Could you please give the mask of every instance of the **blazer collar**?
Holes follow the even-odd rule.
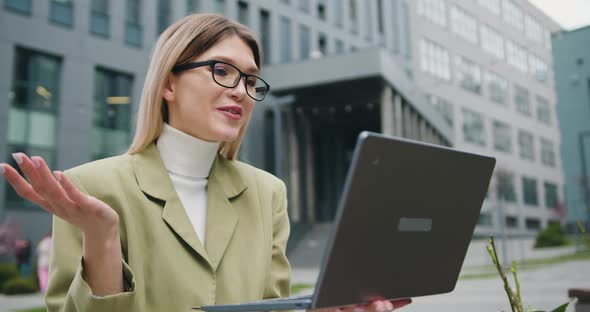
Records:
[[[142,191],[154,197],[164,201],[177,198],[177,194],[161,159],[155,143],[152,143],[142,151],[134,155],[133,160],[133,166],[138,183]],[[230,199],[237,197],[248,187],[236,168],[232,161],[226,159],[218,154],[213,163],[209,176],[209,184],[213,181],[219,182],[224,194]]]
[[[133,167],[139,187],[144,193],[165,203],[162,218],[176,234],[208,263],[214,272],[216,270],[236,228],[240,215],[232,203],[247,187],[247,186],[233,162],[218,154],[210,170],[207,192],[206,242],[204,247],[198,238],[161,159],[156,146],[153,142],[142,151],[133,155]]]

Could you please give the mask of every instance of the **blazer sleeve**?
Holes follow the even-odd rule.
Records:
[[[279,189],[273,194],[273,228],[272,257],[269,278],[264,293],[264,299],[286,297],[290,296],[290,289],[291,269],[286,254],[286,247],[290,231],[290,225],[287,212],[287,204],[286,187],[284,183],[280,180]]]
[[[84,270],[82,253],[82,235],[80,230],[66,221],[54,216],[53,221],[53,237],[48,287],[45,298],[48,312],[92,312],[107,311],[111,312],[124,311],[142,311],[135,289],[134,275],[128,264],[122,258],[123,266],[124,292],[118,294],[106,296],[97,296],[92,294],[92,290],[82,276]],[[83,192],[88,194],[78,179],[70,173],[66,172],[66,176]]]

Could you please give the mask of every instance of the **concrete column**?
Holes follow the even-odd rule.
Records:
[[[314,167],[314,151],[312,127],[309,117],[304,115],[302,119],[303,123],[303,132],[305,148],[305,163],[304,165],[305,171],[304,175],[306,192],[307,195],[304,209],[307,211],[307,220],[303,220],[304,222],[313,223],[316,221],[315,210],[315,183],[314,183],[316,171]]]
[[[288,174],[287,174],[289,201],[289,212],[292,217],[293,215],[294,220],[299,220],[301,213],[300,174],[301,176],[299,152],[299,143],[297,138],[297,134],[295,122],[295,115],[293,110],[290,107],[285,113],[285,130],[287,147],[286,164]]]
[[[394,127],[395,128],[394,133],[397,136],[402,136],[403,134],[403,118],[402,103],[402,99],[400,95],[399,94],[395,94],[393,101],[395,114]]]
[[[395,135],[394,107],[394,103],[392,99],[392,91],[390,87],[386,85],[383,89],[381,93],[380,101],[381,117],[381,133],[388,135]]]

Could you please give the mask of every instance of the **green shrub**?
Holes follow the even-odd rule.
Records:
[[[564,231],[560,224],[553,223],[543,230],[539,232],[536,238],[535,247],[536,248],[551,247],[562,246],[567,244],[566,236]]]
[[[0,264],[0,288],[1,290],[3,284],[7,281],[12,279],[18,276],[19,274],[15,264],[3,263],[4,264]]]
[[[19,277],[14,278],[9,280],[4,283],[2,287],[2,293],[10,295],[17,294],[26,294],[38,292],[38,288],[32,280]]]

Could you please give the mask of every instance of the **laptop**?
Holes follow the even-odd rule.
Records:
[[[314,293],[306,296],[272,299],[246,303],[212,305],[192,308],[212,312],[271,311],[277,310],[308,309],[364,304],[377,299],[391,300],[446,293],[454,289],[486,195],[495,164],[495,158],[461,151],[454,149],[365,131],[359,135],[330,237],[322,262]]]

